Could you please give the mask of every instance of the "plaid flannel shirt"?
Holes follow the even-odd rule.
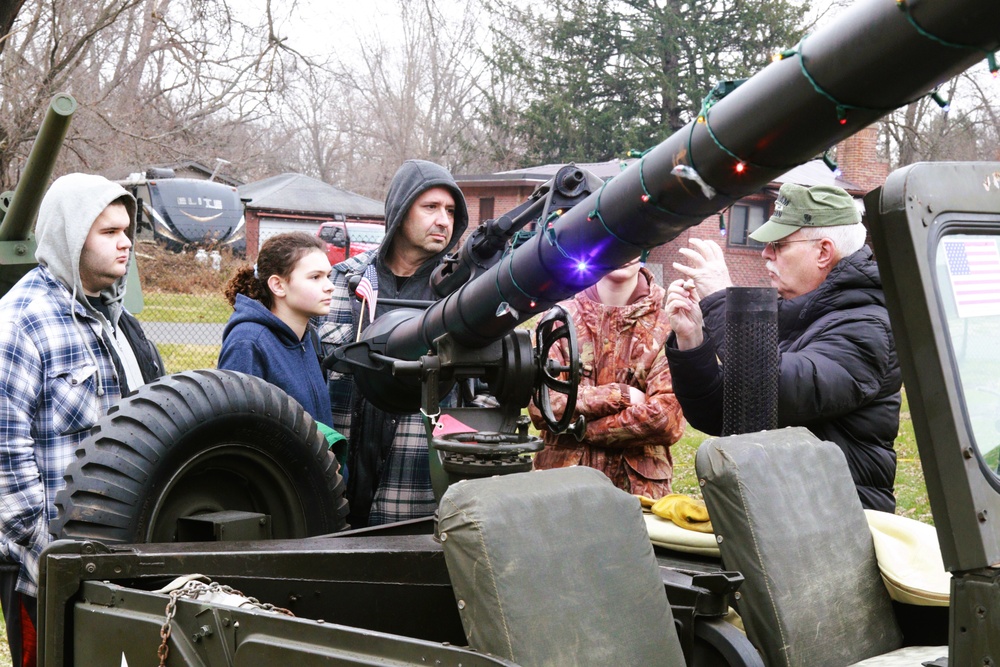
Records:
[[[431,515],[436,508],[430,480],[425,426],[419,413],[392,416],[397,420],[395,434],[372,505],[369,524],[376,525]],[[330,314],[320,321],[318,329],[324,356],[329,355],[335,346],[356,341],[358,332],[358,319],[361,314],[361,303],[350,290],[348,283],[350,276],[361,275],[370,263],[376,261],[377,248],[345,260],[335,266],[331,275],[334,286]],[[334,428],[349,438],[355,391],[355,385],[352,375],[330,371],[329,382]]]
[[[121,398],[111,356],[100,334],[100,325],[45,267],[36,267],[0,300],[0,397],[0,549],[21,566],[16,590],[31,596],[37,596],[39,556],[49,541],[48,522],[56,516],[55,494],[65,486],[63,475],[78,446],[98,419]],[[98,395],[98,386],[103,387],[103,395]]]

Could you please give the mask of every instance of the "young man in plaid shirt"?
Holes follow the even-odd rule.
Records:
[[[98,419],[123,396],[162,373],[162,362],[136,321],[122,306],[125,280],[135,228],[136,200],[121,187],[97,175],[70,174],[55,181],[42,201],[35,230],[37,266],[16,283],[0,301],[0,497],[0,553],[19,565],[19,572],[0,572],[0,594],[14,665],[34,665],[39,556],[50,540],[49,523],[55,516],[54,496],[64,485],[63,475],[78,446]]]

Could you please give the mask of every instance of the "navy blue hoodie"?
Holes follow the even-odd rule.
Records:
[[[310,337],[300,341],[291,329],[258,301],[238,293],[236,300],[235,309],[224,330],[218,368],[242,372],[259,377],[279,387],[300,403],[315,420],[329,425],[332,420],[330,400],[326,382]]]

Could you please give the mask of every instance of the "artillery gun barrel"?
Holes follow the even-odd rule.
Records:
[[[418,359],[445,332],[460,344],[477,349],[503,337],[521,322],[597,282],[607,272],[640,255],[642,251],[670,241],[686,229],[809,160],[893,110],[915,100],[995,51],[1000,43],[1000,3],[995,0],[868,0],[851,7],[825,28],[805,38],[793,52],[770,65],[706,109],[692,121],[544,229],[475,280],[470,281],[420,315],[399,323],[384,341],[386,354],[401,359]]]
[[[77,107],[77,102],[70,94],[60,93],[52,98],[46,115],[37,135],[25,166],[0,226],[0,241],[17,241],[27,239],[39,207],[61,146],[67,132],[71,118]]]

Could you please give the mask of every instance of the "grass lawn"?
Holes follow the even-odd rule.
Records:
[[[161,343],[157,345],[164,362],[168,374],[189,370],[209,368],[216,368],[221,345],[174,344],[166,343]]]
[[[221,293],[185,294],[154,291],[144,291],[143,296],[144,305],[142,311],[135,316],[142,322],[194,323],[226,323],[233,312],[232,308]]]

